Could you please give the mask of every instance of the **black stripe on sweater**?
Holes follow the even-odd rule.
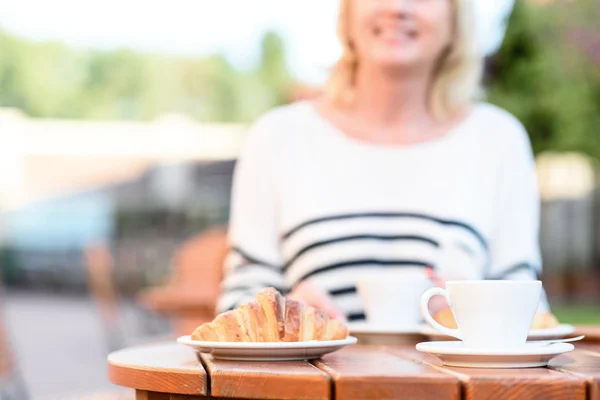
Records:
[[[346,315],[347,319],[349,322],[354,321],[362,321],[366,320],[366,316],[364,312],[353,312],[355,313],[350,313]]]
[[[365,234],[355,235],[339,237],[331,239],[316,242],[306,246],[299,250],[283,267],[284,272],[301,256],[307,252],[314,249],[330,245],[349,241],[366,240],[389,241],[417,241],[430,244],[435,247],[439,247],[441,245],[437,241],[423,236],[415,235],[387,235]]]
[[[253,263],[244,260],[244,263],[237,265],[233,267],[233,271],[236,273],[243,271],[252,267],[256,268],[260,268],[264,270],[268,271],[272,273],[281,274],[281,269],[273,266],[261,264]]]
[[[250,254],[243,250],[238,246],[232,246],[231,251],[236,253],[240,255],[247,263],[240,265],[240,267],[247,265],[251,265],[256,264],[262,266],[267,267],[278,272],[282,272],[280,267],[260,259],[250,255]]]
[[[348,287],[344,287],[336,289],[333,289],[328,291],[329,295],[334,297],[337,296],[357,293],[357,289],[356,286],[350,286]]]
[[[427,220],[444,225],[459,227],[473,234],[483,247],[487,249],[487,242],[481,233],[472,226],[464,222],[460,221],[440,218],[429,215],[417,213],[382,212],[381,212],[367,212],[361,213],[342,214],[322,217],[309,220],[299,224],[285,233],[282,237],[283,240],[286,240],[294,234],[305,227],[316,224],[331,221],[348,219],[367,218],[411,218]]]

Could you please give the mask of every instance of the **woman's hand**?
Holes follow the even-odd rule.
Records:
[[[304,302],[311,306],[324,312],[330,317],[335,318],[342,321],[346,321],[346,317],[335,304],[330,296],[315,285],[309,281],[302,281],[288,296],[289,299]]]
[[[435,296],[430,299],[429,305],[429,309],[432,316],[434,316],[438,313],[449,308],[448,304],[443,296]],[[438,287],[445,288],[445,280],[441,279],[434,271],[432,267],[426,267],[425,271],[427,278],[431,281],[434,286]]]

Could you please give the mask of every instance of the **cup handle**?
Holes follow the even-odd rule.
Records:
[[[424,318],[433,328],[446,335],[454,337],[462,340],[462,336],[458,329],[453,329],[445,327],[438,323],[431,315],[429,311],[428,306],[430,299],[434,296],[439,295],[444,296],[449,304],[450,304],[448,293],[445,289],[438,287],[433,287],[424,292],[421,298],[420,303],[420,307],[421,313]]]

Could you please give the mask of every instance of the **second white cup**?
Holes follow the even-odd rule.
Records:
[[[420,315],[419,304],[421,296],[432,285],[422,270],[417,273],[412,272],[400,273],[377,272],[370,276],[362,278],[358,283],[358,291],[364,306],[368,324],[380,329],[407,330],[417,330],[419,324],[422,319]]]

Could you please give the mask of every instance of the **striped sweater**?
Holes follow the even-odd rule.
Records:
[[[521,124],[507,112],[488,104],[478,104],[466,119],[440,139],[409,146],[386,146],[367,143],[350,138],[318,114],[311,102],[300,102],[271,111],[254,124],[234,175],[230,229],[231,250],[227,258],[218,311],[229,309],[251,299],[264,287],[272,286],[286,293],[307,278],[330,295],[351,321],[365,319],[361,298],[357,295],[356,285],[363,275],[391,269],[422,269],[429,265],[444,279],[537,279],[541,271],[538,237],[539,203],[533,158],[527,135]],[[539,307],[548,308],[544,299]]]

